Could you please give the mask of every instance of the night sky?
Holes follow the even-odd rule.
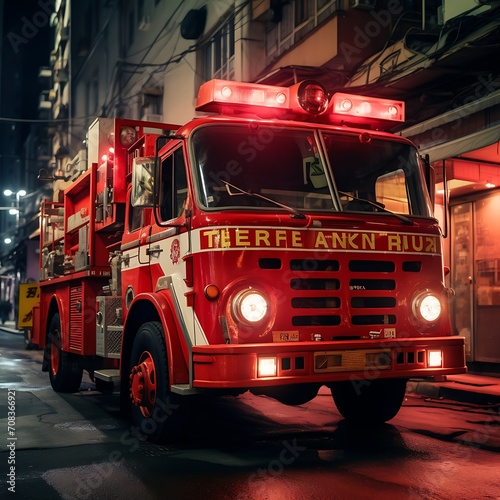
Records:
[[[0,0],[0,9],[3,9],[2,16],[2,33],[0,81],[0,118],[38,119],[38,100],[42,88],[38,79],[39,66],[49,66],[50,42],[50,29],[49,25],[50,13],[53,9],[53,3],[49,0],[25,0],[21,1]],[[0,181],[4,181],[12,164],[12,157],[22,154],[22,146],[30,129],[30,124],[15,123],[2,120],[0,124]]]

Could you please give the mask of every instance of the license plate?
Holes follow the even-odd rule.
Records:
[[[273,331],[273,342],[298,342],[299,340],[299,332],[297,331]]]
[[[332,351],[315,352],[314,357],[314,371],[317,373],[332,372],[355,371],[359,371],[367,369],[374,369],[381,370],[390,369],[392,364],[391,359],[391,350],[387,349],[372,349],[368,350],[354,350]]]

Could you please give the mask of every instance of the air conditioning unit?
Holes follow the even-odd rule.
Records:
[[[378,0],[350,0],[350,4],[353,9],[366,10],[371,10],[375,9],[377,1]]]
[[[141,118],[142,121],[155,122],[163,123],[163,116],[159,114],[155,114],[145,113]]]

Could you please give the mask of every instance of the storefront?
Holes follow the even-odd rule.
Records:
[[[493,191],[456,199],[451,202],[450,248],[451,252],[451,283],[456,292],[452,316],[457,333],[466,338],[467,360],[474,362],[500,363],[500,190]]]
[[[480,369],[500,371],[500,91],[405,130],[401,134],[410,138],[419,146],[423,155],[428,155],[438,174],[444,170],[448,181],[449,203],[449,219],[445,225],[444,216],[440,217],[448,234],[444,241],[445,262],[452,269],[447,279],[456,292],[451,311],[455,332],[466,338],[467,360],[469,364]],[[437,210],[438,214],[445,211]],[[444,187],[440,184],[438,190]]]

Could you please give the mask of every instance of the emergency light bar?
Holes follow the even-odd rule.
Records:
[[[347,122],[349,117],[363,118],[367,120],[386,120],[400,122],[404,122],[404,102],[386,99],[369,97],[342,93],[336,93],[332,96],[331,109],[333,114],[338,115],[345,115]]]
[[[196,104],[196,110],[201,111],[233,113],[245,111],[270,116],[278,116],[292,113],[314,117],[322,116],[321,121],[327,121],[331,123],[360,123],[368,125],[377,125],[404,121],[404,102],[342,93],[335,93],[330,100],[326,89],[320,84],[311,80],[307,80],[288,87],[229,81],[214,79],[205,83],[200,87]]]
[[[219,109],[221,105],[227,105],[230,107],[237,107],[242,105],[249,106],[255,106],[286,110],[290,108],[289,88],[284,87],[236,82],[215,79],[205,83],[200,87],[196,104],[196,110],[203,111],[215,111]]]

